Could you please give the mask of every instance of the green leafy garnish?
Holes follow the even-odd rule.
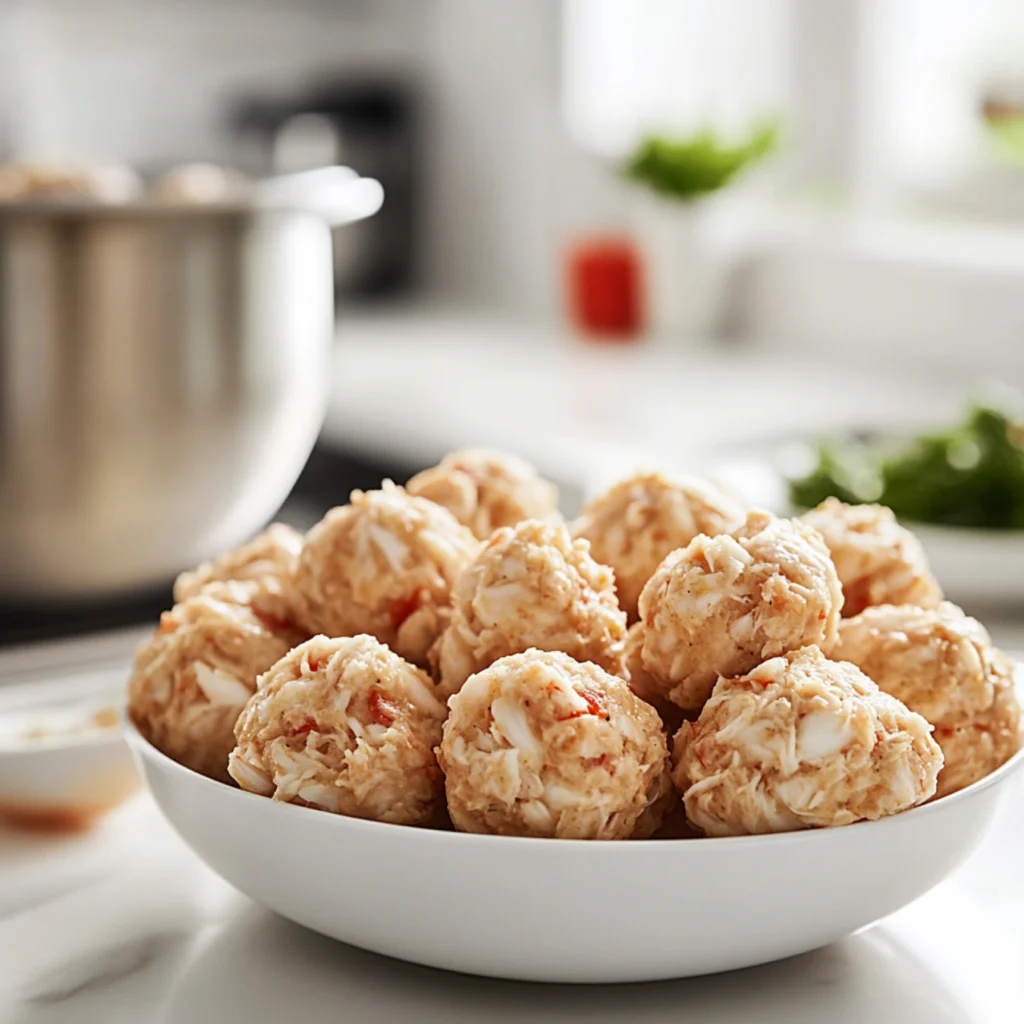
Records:
[[[754,126],[747,139],[735,145],[724,144],[712,130],[704,130],[688,138],[676,139],[651,134],[642,141],[624,166],[625,176],[647,186],[658,194],[681,201],[687,201],[718,190],[730,182],[739,172],[764,158],[777,148],[779,139],[778,125],[773,122],[763,122]]]
[[[989,529],[1024,529],[1024,449],[1021,445],[1021,429],[1002,411],[986,406],[974,406],[962,423],[950,430],[927,434],[900,445],[824,442],[818,446],[816,467],[806,476],[789,481],[791,502],[800,507],[812,507],[831,495],[852,504],[878,502],[891,508],[898,517],[916,522]]]

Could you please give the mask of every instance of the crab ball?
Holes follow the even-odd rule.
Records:
[[[915,536],[899,524],[891,510],[879,505],[849,505],[830,497],[802,517],[804,522],[821,533],[835,563],[843,587],[844,599],[843,614],[851,618],[868,607],[881,604],[907,604],[925,608],[937,606],[942,598],[941,588],[929,569],[923,548]]]
[[[937,726],[955,726],[990,708],[1003,656],[995,649],[985,628],[955,605],[945,601],[935,609],[889,605],[873,606],[840,624],[838,641],[831,651],[832,658],[854,663],[882,688]]]
[[[843,622],[832,656],[855,663],[881,687],[936,726],[935,736],[945,754],[945,766],[939,777],[938,795],[946,795],[983,778],[1015,753],[1020,745],[1020,708],[1014,691],[1013,664],[993,645],[985,628],[948,601],[931,610],[908,606],[875,606]]]
[[[469,528],[479,540],[486,540],[497,528],[514,525],[526,519],[549,519],[557,513],[558,491],[554,485],[542,479],[530,465],[516,457],[483,450],[466,450],[448,454],[439,464],[416,475],[406,484],[409,493],[432,501],[448,509],[458,521]]]
[[[430,678],[369,635],[332,639],[319,635],[293,649],[260,678],[258,691],[249,699],[234,728],[237,742],[228,762],[229,773],[243,789],[281,801],[297,803],[348,816],[409,825],[425,825],[435,818],[443,805],[443,782],[433,749],[440,741],[445,709]]]
[[[452,585],[479,550],[479,542],[447,510],[423,498],[413,497],[387,480],[379,491],[353,491],[350,504],[333,509],[307,534],[294,575],[302,625],[311,633],[338,637],[369,633],[414,664],[425,666],[427,652],[447,623]]]
[[[640,594],[640,610],[645,628],[642,655],[643,665],[666,697],[685,710],[700,710],[719,677],[745,673],[767,659],[810,644],[829,645],[835,640],[843,598],[838,576],[820,535],[797,520],[779,519],[765,512],[752,512],[734,535],[698,536],[685,548],[666,557]]]
[[[673,780],[683,796],[689,822],[711,836],[754,834],[843,825],[863,819],[878,819],[915,806],[931,797],[944,759],[927,721],[878,687],[854,665],[827,660],[816,646],[768,660],[745,676],[720,680],[696,722],[683,724],[675,739]]]
[[[452,616],[435,653],[441,689],[449,695],[457,691],[466,679],[503,656],[533,648],[564,652],[581,661],[591,661],[616,675],[622,671],[622,653],[626,629],[624,614],[617,605],[612,571],[592,560],[586,540],[572,541],[565,526],[530,520],[496,531],[461,577],[453,590]]]
[[[572,535],[590,540],[592,557],[614,570],[619,602],[630,622],[637,620],[639,594],[663,559],[672,551],[686,546],[698,534],[713,536],[731,531],[743,524],[744,512],[736,502],[709,483],[695,479],[672,480],[656,473],[637,475],[617,483],[586,506],[572,526]]]
[[[642,656],[645,626],[641,621],[632,625],[627,632],[623,656],[624,666],[623,675],[635,695],[656,709],[666,728],[674,730],[682,723],[682,710],[666,698],[663,690],[643,665]]]
[[[248,604],[246,587],[235,584],[212,584],[163,613],[157,633],[138,650],[128,686],[128,709],[134,725],[155,746],[176,761],[203,774],[227,781],[227,758],[234,744],[233,729],[239,713],[255,689],[257,677],[288,651],[289,641],[267,627]]]
[[[649,837],[658,827],[675,798],[669,781],[667,747],[656,712],[632,693],[626,683],[593,664],[579,662],[564,653],[533,650],[502,658],[469,679],[449,701],[450,710],[438,756],[444,773],[449,812],[457,830],[505,835],[578,839],[620,839]]]
[[[181,602],[196,595],[211,583],[229,581],[251,584],[251,603],[257,615],[263,617],[272,628],[285,628],[295,623],[297,612],[292,581],[302,544],[302,535],[285,524],[275,523],[249,542],[191,571],[180,574],[174,583],[174,601]]]
[[[956,726],[935,728],[935,736],[945,756],[945,766],[939,776],[936,797],[946,796],[970,785],[996,770],[1021,749],[1024,738],[1020,705],[1014,684],[1012,663],[1003,657],[1000,671],[995,684],[992,704],[985,710]]]

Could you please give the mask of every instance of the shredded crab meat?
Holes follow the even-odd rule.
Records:
[[[720,679],[696,722],[684,722],[675,739],[673,780],[683,797],[690,824],[712,836],[751,834],[841,825],[864,819],[878,819],[928,800],[935,792],[943,757],[927,721],[881,690],[854,665],[827,660],[818,648],[811,646],[767,662],[746,676]]]
[[[926,608],[935,607],[942,599],[941,588],[929,569],[924,551],[918,539],[898,522],[890,509],[876,505],[848,505],[834,498],[830,498],[802,517],[804,522],[819,531],[829,549],[843,587],[845,598],[843,614],[851,618],[870,606],[886,604],[903,604]]]
[[[449,812],[456,827],[465,831],[591,839],[617,839],[649,835],[658,827],[673,798],[667,772],[667,750],[656,712],[633,694],[624,681],[591,664],[580,663],[561,652],[530,651],[505,657],[473,676],[449,701],[450,711],[438,757],[445,773]]]
[[[245,589],[236,590],[238,603],[249,603],[271,628],[276,628],[292,641],[297,641],[295,622],[297,613],[292,580],[302,545],[302,536],[292,528],[276,522],[246,544],[179,576],[174,585],[174,600],[179,603],[197,595],[212,584],[225,583],[240,585]]]
[[[889,605],[872,606],[842,624],[833,656],[856,664],[882,688],[936,725],[936,736],[945,756],[945,766],[939,778],[938,793],[943,796],[976,782],[1010,758],[1020,748],[1020,708],[1013,681],[1013,666],[1009,659],[995,647],[983,626],[947,601],[932,609]]]
[[[214,778],[227,779],[227,759],[233,745],[232,731],[236,718],[256,686],[257,677],[288,651],[288,641],[267,627],[235,584],[213,581],[163,615],[157,632],[138,649],[128,687],[129,715],[145,737],[174,760]]]
[[[414,664],[425,667],[429,651],[448,622],[452,586],[480,548],[478,540],[445,509],[423,498],[414,497],[386,480],[379,491],[353,491],[350,504],[333,509],[308,533],[295,571],[294,586],[300,608],[300,621],[309,632],[333,636],[372,635]]]
[[[461,523],[471,529],[478,539],[485,540],[498,528],[515,525],[526,519],[549,520],[557,517],[558,491],[553,485],[541,479],[532,467],[516,457],[481,450],[467,450],[449,454],[440,464],[414,476],[407,485],[408,493],[428,499],[444,507]]]
[[[743,511],[733,499],[707,482],[691,478],[671,479],[657,473],[642,473],[619,482],[588,504],[572,526],[573,536],[590,540],[593,558],[613,569],[619,601],[630,622],[637,621],[639,596],[645,584],[666,556],[690,543],[698,535],[717,536],[737,528],[743,522]]]
[[[533,648],[564,652],[582,661],[591,661],[611,672],[621,672],[626,618],[616,603],[613,573],[590,558],[587,541],[572,541],[565,527],[530,520],[496,532],[459,579],[453,592],[451,620],[433,655],[441,687],[447,695],[456,692],[469,676],[504,656]]]
[[[406,824],[424,824],[436,817],[442,801],[442,780],[433,749],[440,740],[445,708],[428,677],[369,635],[335,639],[318,636],[294,649],[260,678],[260,686],[238,718],[235,730],[236,744],[227,769],[241,787],[278,800],[300,802],[334,813]]]
[[[195,661],[192,666],[197,684],[210,704],[226,705],[240,707],[245,703],[252,691],[251,687],[246,685],[232,675],[212,667],[201,661]]]
[[[689,711],[700,710],[719,676],[750,672],[762,660],[811,644],[830,645],[836,638],[842,603],[841,585],[821,536],[796,520],[778,519],[764,512],[751,512],[735,535],[698,536],[685,548],[669,555],[649,580],[639,599],[644,631],[640,659],[650,693]]]

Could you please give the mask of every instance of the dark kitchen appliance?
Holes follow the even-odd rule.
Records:
[[[255,158],[264,173],[287,173],[331,163],[346,165],[383,183],[386,201],[374,220],[334,239],[336,296],[348,298],[392,297],[410,291],[416,280],[417,218],[417,119],[412,87],[402,79],[355,77],[320,82],[288,98],[247,100],[236,111],[235,126],[256,149]]]

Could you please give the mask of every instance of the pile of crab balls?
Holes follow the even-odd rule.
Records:
[[[617,483],[566,524],[559,515],[557,490],[520,459],[480,450],[457,451],[399,488],[388,481],[331,510],[304,536],[277,524],[244,546],[178,578],[174,606],[138,652],[128,690],[131,720],[150,743],[189,768],[275,800],[376,821],[511,836],[594,839],[740,835],[834,826],[884,817],[970,785],[1007,761],[1022,745],[1021,714],[1010,663],[978,623],[944,600],[919,543],[885,508],[828,501],[796,520],[750,509],[708,482],[644,472]]]

